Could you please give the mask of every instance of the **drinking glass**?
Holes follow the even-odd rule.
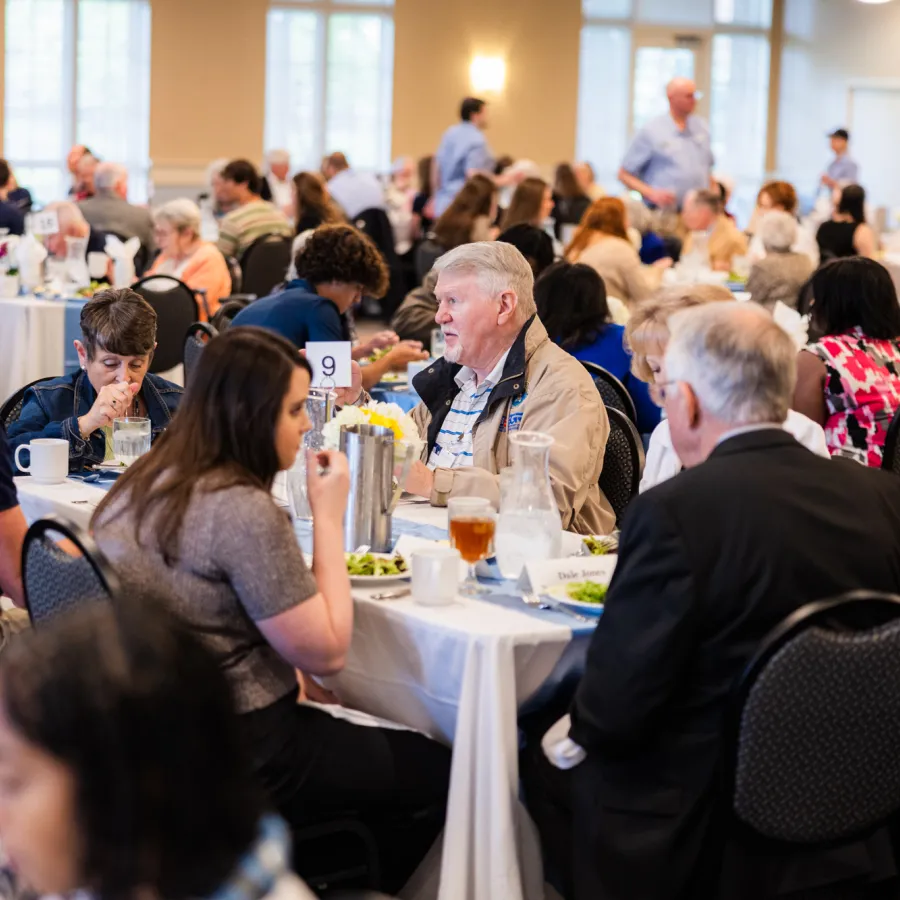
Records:
[[[451,545],[459,551],[461,557],[468,565],[468,572],[466,580],[460,588],[460,594],[469,597],[477,597],[481,595],[475,572],[475,568],[478,562],[491,556],[496,523],[495,513],[491,502],[481,498],[452,498],[448,501],[449,527]]]
[[[142,455],[150,450],[151,442],[151,424],[149,418],[137,417],[125,417],[115,419],[113,425],[113,447],[115,459],[128,465],[134,462]]]

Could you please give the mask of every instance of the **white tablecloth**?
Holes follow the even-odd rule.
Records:
[[[67,302],[62,300],[52,301],[38,300],[32,297],[0,298],[0,403],[24,385],[43,377],[58,376],[64,374],[65,342],[65,315]]]
[[[518,800],[517,710],[552,677],[561,677],[560,666],[579,667],[588,638],[582,635],[574,646],[572,630],[558,618],[460,598],[451,607],[423,607],[407,599],[377,602],[367,598],[370,592],[354,589],[356,604],[353,640],[344,670],[328,683],[348,705],[419,730],[454,746],[439,888],[426,874],[403,895],[420,900],[538,900],[544,896],[541,856],[534,827]],[[73,481],[50,487],[33,484],[29,478],[16,479],[22,508],[28,521],[54,511],[86,527],[104,489]],[[402,503],[395,518],[446,528],[446,512],[420,503]]]

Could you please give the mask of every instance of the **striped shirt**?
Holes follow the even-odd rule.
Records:
[[[455,398],[438,434],[428,462],[428,468],[457,468],[473,465],[473,431],[475,424],[487,405],[490,393],[502,376],[509,350],[507,350],[487,377],[476,386],[475,372],[470,367],[463,367],[454,378],[460,390]]]
[[[259,200],[254,200],[228,213],[220,223],[218,246],[224,255],[239,258],[253,242],[264,235],[275,234],[293,238],[293,228],[282,212],[270,202]]]

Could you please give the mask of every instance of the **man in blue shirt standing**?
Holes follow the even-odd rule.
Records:
[[[820,179],[821,183],[831,189],[848,184],[858,184],[859,172],[858,164],[848,154],[849,132],[845,129],[839,128],[829,135],[832,150],[836,156]]]
[[[618,177],[626,187],[641,194],[648,206],[664,209],[679,207],[688,191],[708,189],[712,186],[711,173],[713,162],[708,124],[693,114],[697,99],[696,84],[689,78],[675,78],[667,85],[667,95],[670,108],[668,113],[650,121],[636,134],[623,159]]]
[[[462,102],[460,112],[461,121],[448,129],[443,136],[435,157],[437,171],[436,178],[435,211],[436,217],[441,215],[448,207],[469,176],[475,172],[482,172],[489,175],[493,174],[494,159],[483,132],[487,126],[487,104],[481,99],[467,97]]]

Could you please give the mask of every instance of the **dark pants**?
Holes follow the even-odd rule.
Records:
[[[451,753],[448,748],[418,733],[355,725],[314,708],[297,704],[294,693],[267,708],[243,715],[244,731],[258,776],[277,809],[293,827],[300,828],[337,819],[358,819],[373,833],[379,852],[383,890],[396,894],[411,875],[442,830],[448,791]]]

